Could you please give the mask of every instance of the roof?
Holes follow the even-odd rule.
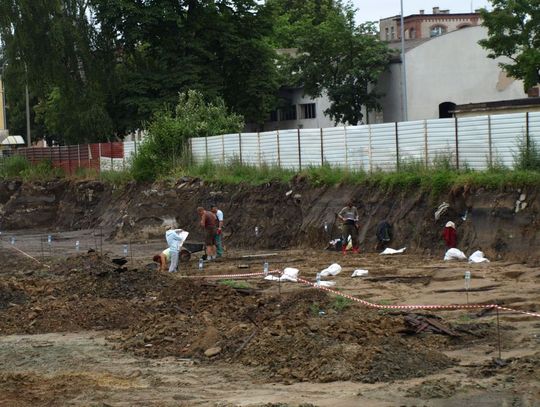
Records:
[[[454,110],[454,113],[477,111],[503,109],[512,108],[535,107],[540,107],[540,97],[530,97],[528,98],[506,100],[487,102],[473,103],[458,105],[457,104]]]
[[[14,136],[8,136],[4,139],[2,140],[1,145],[22,145],[26,144],[22,136],[16,135]]]

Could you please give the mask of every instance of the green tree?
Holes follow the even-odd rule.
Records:
[[[363,118],[362,110],[364,106],[368,111],[380,109],[379,95],[374,88],[382,72],[387,69],[392,53],[385,43],[379,40],[375,26],[371,23],[355,25],[353,7],[336,2],[332,6],[324,8],[324,18],[316,21],[312,19],[298,24],[301,34],[298,38],[298,56],[291,61],[292,81],[303,86],[306,94],[316,97],[326,94],[332,105],[324,112],[337,122],[344,122],[354,125],[358,124]]]
[[[482,25],[488,28],[488,38],[480,41],[480,45],[488,50],[490,58],[506,57],[510,59],[509,63],[504,62],[499,64],[510,76],[524,81],[525,91],[540,82],[540,0],[491,0],[493,7],[492,11],[481,10]]]
[[[148,181],[166,174],[176,166],[185,163],[186,155],[190,153],[186,149],[186,143],[189,137],[201,137],[240,132],[244,125],[243,118],[237,114],[229,113],[224,101],[219,97],[208,99],[199,91],[190,90],[179,95],[177,105],[174,111],[168,109],[157,113],[149,125],[147,138],[140,148],[133,162],[132,169],[134,178],[140,181]]]

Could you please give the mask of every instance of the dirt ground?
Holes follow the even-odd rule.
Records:
[[[418,334],[407,322],[410,312],[370,309],[300,283],[264,281],[261,276],[233,281],[231,277],[216,279],[203,276],[261,272],[265,259],[272,269],[299,268],[301,277],[314,282],[317,272],[337,261],[344,270],[332,279],[339,291],[379,304],[415,304],[498,303],[514,309],[540,312],[540,298],[538,294],[540,269],[525,264],[499,261],[479,265],[441,261],[442,253],[434,257],[411,254],[381,256],[372,253],[346,256],[322,250],[297,250],[262,252],[229,251],[223,260],[208,263],[199,271],[196,252],[189,263],[182,263],[178,274],[160,273],[147,266],[152,255],[160,249],[161,241],[111,243],[92,231],[56,232],[50,247],[44,239],[48,232],[26,231],[13,235],[3,235],[0,250],[0,406],[283,406],[463,406],[540,406],[540,318],[507,312],[494,313],[479,309],[466,311],[416,311],[417,318],[429,318],[446,327],[453,336],[424,330]],[[465,270],[472,273],[471,292],[463,292]],[[368,277],[351,278],[353,269],[369,269]],[[127,243],[126,264],[114,264],[113,259],[122,257]],[[35,257],[34,261],[15,249]],[[79,252],[74,244],[79,239]]]

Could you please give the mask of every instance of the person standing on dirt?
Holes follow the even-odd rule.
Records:
[[[222,211],[218,208],[216,204],[211,205],[211,211],[216,217],[218,222],[217,229],[215,237],[216,249],[216,254],[218,258],[222,257],[223,251],[222,230],[224,222],[224,215]]]
[[[217,217],[210,211],[205,210],[203,207],[198,207],[197,211],[200,218],[200,226],[204,229],[205,235],[205,240],[207,259],[211,260],[216,258],[216,254],[215,237],[217,232],[217,228],[218,222]]]
[[[456,248],[457,244],[457,238],[456,227],[454,223],[455,222],[448,221],[450,222],[447,222],[443,230],[443,231],[442,235],[446,245],[447,249],[454,248]]]
[[[185,231],[181,229],[173,229],[169,226],[167,229],[165,236],[170,250],[170,261],[169,272],[176,272],[178,267],[178,259],[180,250],[184,240],[184,237],[180,234]]]
[[[358,223],[359,217],[357,209],[353,204],[352,201],[348,201],[346,206],[338,213],[338,217],[342,222],[343,240],[342,249],[342,253],[345,254],[347,249],[348,241],[348,237],[351,236],[353,251],[353,253],[359,253],[358,230]]]

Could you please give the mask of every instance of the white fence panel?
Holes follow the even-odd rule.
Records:
[[[467,167],[476,170],[487,169],[489,160],[489,129],[488,116],[477,116],[473,117],[467,117],[458,119],[458,137],[459,167],[463,168]]]
[[[334,128],[327,128],[323,129],[323,154],[324,162],[334,166],[338,166],[340,167],[345,166],[346,160],[346,154],[345,131],[343,127],[336,127]]]
[[[362,125],[360,126],[356,126],[346,127],[346,156],[347,154],[346,160],[348,168],[358,171],[369,171],[369,126]]]
[[[526,113],[518,113],[516,114],[511,114],[495,115],[491,116],[491,132],[492,154],[491,159],[493,165],[501,165],[511,168],[514,164],[514,156],[518,150],[519,140],[525,140],[526,128]]]
[[[242,159],[242,163],[250,165],[259,165],[260,160],[259,147],[259,141],[257,133],[242,133],[241,139]]]
[[[413,161],[416,162],[420,161],[425,163],[426,127],[426,123],[423,121],[414,121],[398,123],[398,144],[399,158],[400,162],[409,162]]]
[[[434,160],[441,159],[451,158],[452,162],[455,163],[456,156],[455,145],[455,119],[435,119],[433,120],[427,120],[426,124],[428,136],[428,155],[427,159],[430,166]]]
[[[224,161],[227,163],[235,160],[239,160],[240,156],[240,146],[239,141],[240,143],[239,136],[238,132],[233,134],[228,134],[224,135],[222,140],[223,144],[224,152]]]
[[[321,163],[358,170],[395,170],[398,159],[396,152],[397,146],[400,161],[414,160],[432,164],[436,160],[450,160],[453,165],[459,158],[459,166],[480,170],[491,164],[512,167],[520,146],[525,144],[528,130],[530,142],[540,146],[540,111],[527,114],[523,113],[469,117],[458,119],[440,119],[397,123],[397,144],[396,141],[396,123],[317,129],[281,130],[258,133],[246,133],[191,139],[192,154],[196,162],[201,162],[207,157],[216,163],[229,162],[236,158],[249,165],[276,165],[284,168],[295,169],[321,165]],[[135,142],[125,142],[124,147],[124,162],[136,152]]]
[[[206,158],[206,139],[204,138],[191,138],[191,145],[193,160],[198,163],[199,163],[203,162]]]
[[[212,136],[207,138],[207,147],[208,159],[215,163],[221,163],[223,156],[223,151],[222,136]]]
[[[298,130],[280,130],[279,133],[280,151],[280,155],[281,167],[285,168],[294,169],[299,169],[298,139]]]
[[[280,166],[279,160],[280,162],[278,151],[279,153],[278,144],[278,135],[277,131],[273,131],[269,132],[263,132],[259,134],[261,154],[261,162],[269,166]]]
[[[320,129],[301,129],[300,132],[301,160],[302,169],[311,166],[321,166],[321,133]]]
[[[530,141],[534,142],[537,148],[537,152],[540,148],[540,112],[530,112],[529,115],[529,137]]]
[[[372,170],[379,170],[388,171],[396,169],[396,150],[395,127],[395,123],[387,123],[383,124],[371,125],[371,164]]]

